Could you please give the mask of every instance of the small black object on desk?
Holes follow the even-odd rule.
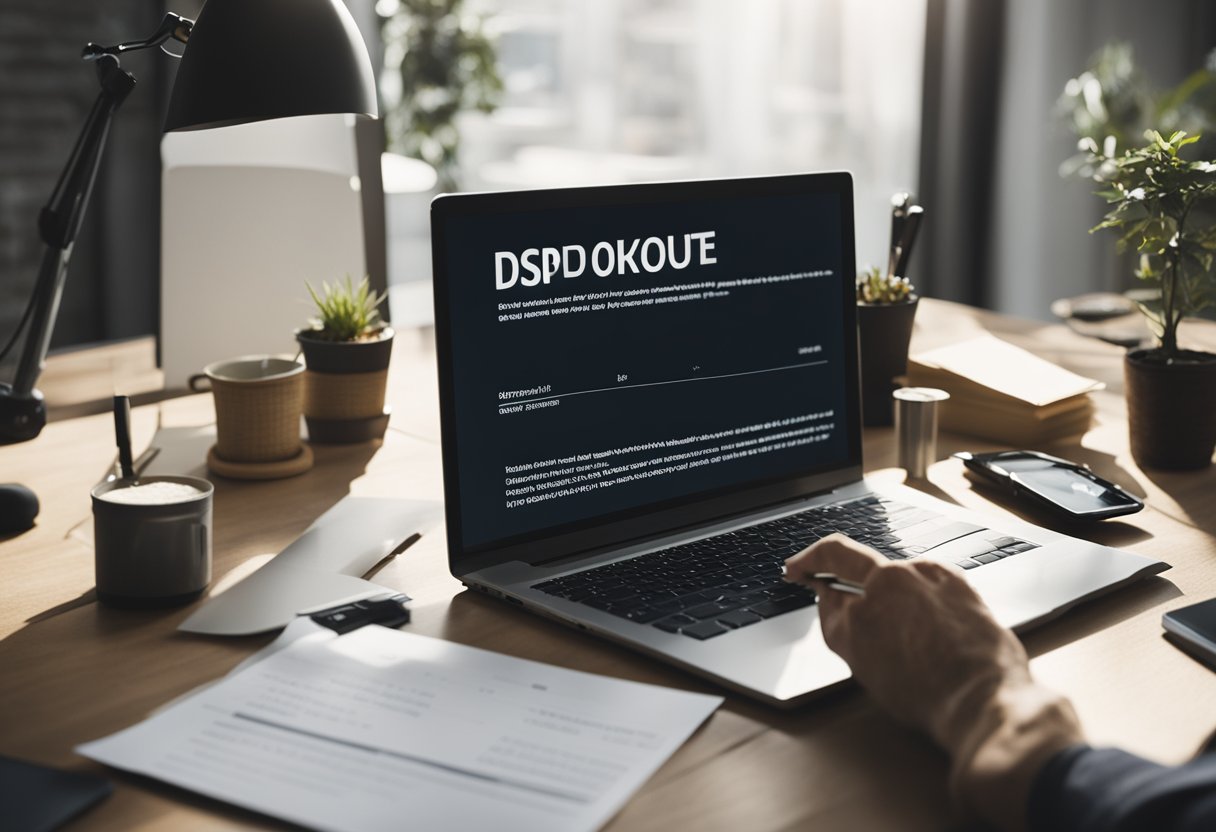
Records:
[[[112,785],[102,777],[88,773],[60,770],[0,755],[0,805],[3,809],[3,828],[8,832],[46,832],[58,828],[109,796],[113,790]]]
[[[1162,623],[1166,639],[1216,672],[1216,598],[1214,598],[1170,611],[1163,615]]]
[[[15,483],[0,484],[0,534],[10,534],[23,532],[32,527],[40,509],[38,498],[33,491],[23,485]]]
[[[402,605],[403,595],[385,599],[359,601],[330,608],[313,613],[309,617],[317,624],[332,630],[341,635],[369,624],[378,624],[390,628],[396,628],[410,622],[410,612]]]

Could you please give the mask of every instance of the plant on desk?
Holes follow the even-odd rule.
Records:
[[[893,379],[906,373],[908,352],[918,299],[909,280],[876,267],[858,276],[856,290],[862,387],[863,423],[868,426],[890,425],[893,418],[892,393],[895,385]]]
[[[379,308],[387,296],[373,292],[366,277],[356,287],[348,275],[344,282],[322,283],[320,293],[305,282],[317,314],[308,327],[295,331],[306,362],[304,413],[310,440],[315,443],[340,443],[359,442],[382,437],[387,426],[389,414],[384,399],[394,331],[381,320]]]
[[[1111,205],[1104,219],[1093,231],[1109,228],[1119,231],[1117,246],[1121,252],[1131,247],[1140,254],[1136,276],[1152,289],[1152,297],[1138,304],[1158,340],[1157,348],[1131,350],[1124,361],[1132,454],[1139,465],[1177,470],[1209,466],[1216,441],[1216,354],[1181,349],[1177,333],[1182,320],[1216,303],[1216,277],[1212,271],[1216,254],[1216,162],[1184,160],[1179,151],[1198,140],[1180,130],[1167,139],[1155,131],[1148,131],[1149,143],[1119,155],[1105,153],[1092,138],[1080,142],[1089,155],[1095,180],[1108,186],[1098,193]]]

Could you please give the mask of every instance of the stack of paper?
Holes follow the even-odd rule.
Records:
[[[1090,427],[1095,408],[1088,393],[1103,387],[1102,383],[1075,374],[990,335],[983,336],[909,357],[908,385],[940,388],[950,393],[951,399],[942,408],[940,424],[943,429],[969,434],[1016,446],[1031,447],[1082,434]]]

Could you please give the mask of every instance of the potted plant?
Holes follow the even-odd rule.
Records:
[[[1184,318],[1212,305],[1216,297],[1216,278],[1213,273],[1216,236],[1216,162],[1184,160],[1178,152],[1198,139],[1179,130],[1166,139],[1155,131],[1148,131],[1149,143],[1116,156],[1103,151],[1093,139],[1082,139],[1081,146],[1089,155],[1096,180],[1109,186],[1100,192],[1110,207],[1103,221],[1092,230],[1110,228],[1119,230],[1117,245],[1121,252],[1131,246],[1140,254],[1136,276],[1151,288],[1151,297],[1138,303],[1157,339],[1156,348],[1131,350],[1125,358],[1125,380],[1132,456],[1142,468],[1193,469],[1209,466],[1216,443],[1216,354],[1183,349],[1178,342],[1178,328]]]
[[[858,276],[856,288],[861,374],[863,422],[867,426],[891,425],[893,420],[892,393],[896,385],[893,379],[906,373],[909,346],[918,300],[914,288],[907,278],[884,273],[877,266]]]
[[[310,441],[317,443],[340,443],[359,442],[382,437],[387,426],[389,414],[384,401],[394,331],[381,320],[378,308],[387,295],[372,292],[366,276],[356,287],[348,275],[344,282],[322,283],[320,292],[305,284],[318,313],[309,326],[295,332],[306,363],[304,410]]]

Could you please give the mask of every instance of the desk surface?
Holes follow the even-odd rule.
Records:
[[[270,638],[214,639],[179,634],[174,629],[192,608],[153,613],[110,610],[93,603],[89,489],[113,461],[112,418],[103,414],[52,423],[35,442],[0,448],[0,479],[23,481],[39,493],[44,507],[35,530],[0,542],[0,752],[77,771],[100,768],[72,753],[74,745],[129,726],[175,696],[226,672]],[[1072,698],[1094,743],[1116,744],[1167,762],[1185,759],[1216,724],[1216,676],[1162,640],[1159,617],[1167,610],[1216,594],[1216,469],[1182,475],[1140,471],[1128,456],[1121,386],[1121,350],[1053,326],[1014,320],[928,300],[919,310],[913,350],[958,340],[985,328],[1064,366],[1107,382],[1109,389],[1097,395],[1098,423],[1081,441],[1052,448],[1147,498],[1146,511],[1084,533],[1095,540],[1161,558],[1175,567],[1164,574],[1085,605],[1027,636],[1034,674]],[[788,714],[733,696],[607,827],[612,830],[846,828],[939,830],[950,823],[945,783],[946,760],[929,742],[891,723],[854,689]],[[316,467],[305,476],[263,484],[215,480],[215,584],[222,586],[260,566],[346,493],[438,499],[441,489],[433,350],[430,331],[400,332],[391,373],[392,423],[382,446],[316,447]],[[447,573],[443,534],[436,530],[384,567],[375,580],[414,596],[412,631],[568,667],[686,689],[719,692],[693,676],[467,591]],[[116,795],[76,824],[81,829],[274,827],[273,821],[142,778],[112,772]],[[204,395],[135,409],[136,445],[149,441],[158,423],[196,424],[210,419],[210,399]],[[1006,511],[972,489],[956,460],[934,465],[926,491],[999,519]],[[867,469],[894,478],[891,429],[870,429],[865,436]],[[938,454],[990,448],[981,441],[945,435]],[[1212,350],[1216,327],[1195,326],[1190,335]]]

